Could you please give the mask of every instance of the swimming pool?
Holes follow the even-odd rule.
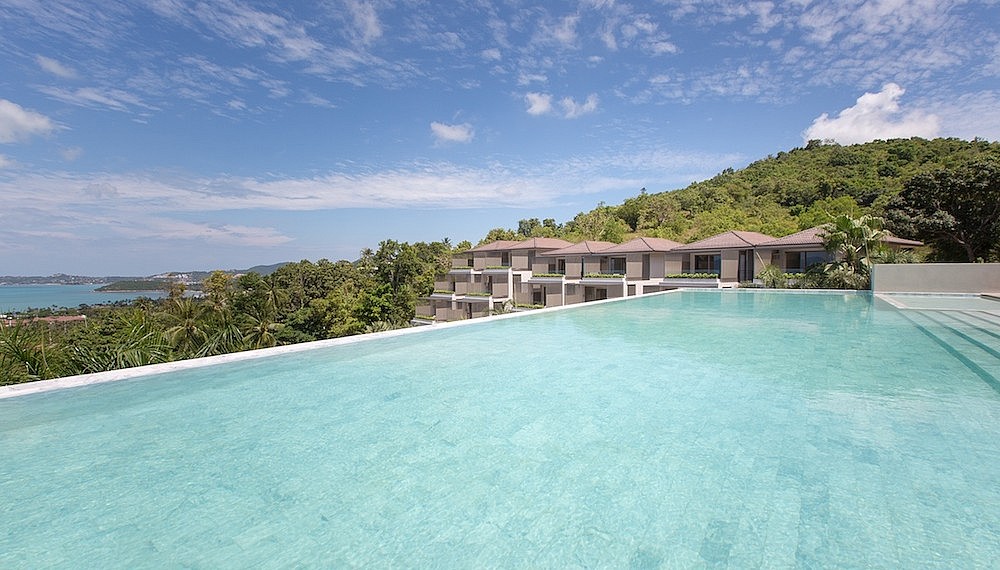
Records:
[[[474,567],[995,567],[1000,559],[1000,369],[996,355],[1000,323],[975,311],[900,311],[865,294],[787,294],[752,291],[684,291],[458,327],[232,364],[0,400],[0,567]]]

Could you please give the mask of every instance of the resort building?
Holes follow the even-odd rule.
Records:
[[[757,249],[761,244],[774,241],[775,237],[755,232],[731,230],[688,244],[675,248],[671,253],[680,254],[681,274],[715,274],[721,286],[736,286],[739,282],[752,281],[763,268],[771,263],[770,253],[765,257],[761,256]]]
[[[769,263],[779,266],[784,273],[802,273],[814,265],[834,262],[834,255],[825,250],[822,237],[825,230],[822,226],[817,226],[787,236],[757,245],[760,256],[765,259],[770,259]],[[924,245],[919,241],[905,239],[889,234],[882,240],[885,245],[892,249],[899,250],[905,250]]]
[[[435,290],[417,310],[415,322],[450,321],[487,316],[500,308],[559,306],[605,299],[625,297],[684,287],[714,288],[737,287],[740,283],[753,281],[766,266],[777,265],[786,273],[801,273],[816,263],[827,263],[834,257],[823,248],[822,227],[816,227],[780,238],[760,233],[732,230],[687,245],[661,238],[639,237],[621,244],[599,241],[585,241],[574,244],[555,238],[533,238],[522,241],[497,241],[479,246],[453,256],[451,270],[435,283]],[[923,243],[890,235],[883,242],[895,249],[909,249]]]
[[[433,317],[426,320],[447,321],[486,316],[503,303],[531,304],[531,293],[522,291],[522,283],[530,278],[538,256],[548,251],[573,245],[568,241],[551,238],[533,238],[525,241],[497,241],[470,249],[453,257],[451,269],[443,279],[436,282],[433,294],[427,298],[427,304],[416,308],[417,317]]]
[[[605,256],[611,274],[610,278],[624,277],[622,289],[624,297],[662,290],[669,288],[662,283],[667,275],[681,272],[681,256],[671,252],[682,245],[678,242],[661,238],[639,237],[607,249],[601,253]]]
[[[535,259],[533,277],[526,282],[530,285],[531,303],[535,305],[556,306],[609,298],[607,286],[584,285],[582,279],[588,275],[595,278],[610,272],[607,261],[601,252],[616,245],[610,242],[596,241],[584,241],[566,247],[541,253]],[[615,297],[624,296],[618,293]]]

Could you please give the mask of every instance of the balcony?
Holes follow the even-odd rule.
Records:
[[[481,270],[477,270],[471,267],[460,267],[456,268],[454,267],[448,271],[448,275],[464,275],[468,276],[481,274],[483,272]]]
[[[465,292],[467,293],[457,295],[456,299],[460,301],[475,303],[491,303],[500,298],[494,298],[492,294],[488,292]]]
[[[435,289],[432,294],[428,298],[430,299],[451,301],[455,299],[456,294],[454,291],[446,290]]]
[[[527,283],[543,284],[550,283],[564,283],[566,279],[565,273],[553,272],[534,272],[529,278],[524,281]]]
[[[668,275],[659,282],[659,286],[667,287],[682,288],[686,287],[691,288],[722,288],[722,283],[718,273],[682,273]]]
[[[587,273],[580,281],[581,284],[588,285],[622,285],[625,283],[626,275],[622,273],[613,272],[615,273]]]

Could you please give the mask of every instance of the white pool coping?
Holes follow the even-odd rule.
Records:
[[[601,304],[625,301],[657,295],[674,293],[682,291],[678,289],[641,295],[551,307],[471,319],[437,323],[427,326],[417,326],[375,333],[364,334],[226,354],[222,355],[189,359],[109,371],[27,382],[0,387],[0,399],[9,398],[137,378],[228,363],[247,361],[276,356],[413,334],[425,333],[431,331],[476,324]]]

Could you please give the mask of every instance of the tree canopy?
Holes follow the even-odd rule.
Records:
[[[1000,160],[994,159],[955,166],[918,174],[905,183],[902,192],[889,203],[887,216],[897,233],[915,237],[933,245],[936,259],[949,261],[958,260],[973,262],[979,260],[1000,261]]]

